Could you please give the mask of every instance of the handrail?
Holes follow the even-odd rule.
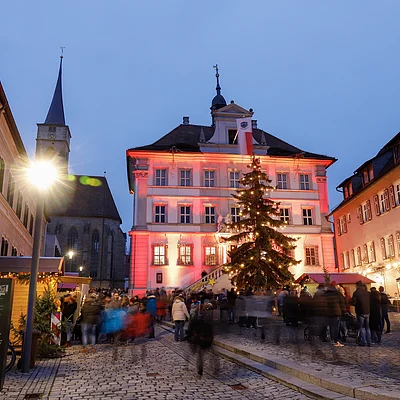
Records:
[[[214,270],[208,274],[198,280],[184,289],[185,292],[190,292],[199,290],[202,286],[206,286],[211,279],[217,279],[224,274],[224,264],[222,264]]]

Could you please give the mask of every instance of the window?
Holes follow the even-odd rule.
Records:
[[[239,188],[240,174],[240,172],[238,171],[229,171],[229,186],[232,188]]]
[[[1,250],[1,251],[0,255],[3,256],[7,256],[8,254],[8,242],[6,238],[4,237],[2,237]]]
[[[365,201],[367,202],[362,203],[361,208],[360,223],[364,223],[372,219],[371,204],[369,200]]]
[[[189,224],[191,223],[191,206],[181,206],[179,207],[180,211],[180,223]]]
[[[215,207],[213,206],[205,206],[205,223],[210,224],[212,224],[216,222],[215,219]]]
[[[318,252],[318,246],[305,246],[305,265],[310,266],[315,266],[319,265]]]
[[[23,224],[25,227],[26,228],[28,229],[28,224],[29,210],[30,212],[29,207],[27,203],[25,203],[24,211]]]
[[[347,233],[347,225],[346,216],[342,216],[337,222],[338,222],[338,231],[339,235],[341,235]]]
[[[22,213],[22,206],[23,200],[22,195],[20,191],[18,191],[17,202],[16,214],[19,219],[21,219]]]
[[[178,261],[178,265],[192,265],[192,245],[182,245],[178,246],[178,254],[179,256]]]
[[[0,195],[2,192],[4,182],[5,170],[5,165],[4,161],[0,156]]]
[[[395,144],[393,148],[394,152],[395,161],[398,162],[400,161],[400,142],[396,143],[398,144]]]
[[[156,283],[158,284],[162,284],[163,282],[163,274],[161,273],[156,273]]]
[[[234,206],[236,207],[231,207],[231,215],[232,223],[236,223],[240,221],[240,207]]]
[[[354,268],[356,265],[356,261],[355,250],[353,249],[351,249],[351,263],[352,261],[351,266]]]
[[[386,247],[385,238],[381,238],[380,240],[381,244],[381,251],[382,257],[383,259],[387,259],[388,258],[387,256]]]
[[[371,262],[375,262],[376,260],[375,252],[375,248],[374,241],[373,241],[369,243],[369,252],[370,256],[369,258]]]
[[[205,246],[204,249],[204,264],[207,266],[213,266],[217,265],[217,247],[215,246]]]
[[[185,170],[180,170],[180,180],[179,185],[182,186],[191,186],[191,170],[189,169],[183,169]]]
[[[281,207],[280,210],[280,221],[281,221],[288,224],[290,223],[290,208]]]
[[[306,174],[301,174],[299,175],[300,185],[300,189],[303,190],[310,190],[310,175]]]
[[[167,263],[167,257],[166,259],[167,251],[167,246],[165,245],[155,244],[157,245],[153,245],[153,265],[166,265]]]
[[[67,242],[67,252],[74,251],[72,252],[76,253],[78,249],[78,232],[76,228],[75,227],[71,227],[68,233]],[[67,266],[69,266],[69,271],[74,271],[74,273],[77,269],[77,257],[72,256],[72,257],[67,260]]]
[[[349,269],[350,267],[350,258],[349,253],[347,250],[344,254],[344,269]]]
[[[214,187],[215,185],[215,171],[213,170],[205,170],[204,173],[204,186],[207,187]]]
[[[364,244],[363,247],[363,262],[365,263],[369,263],[369,257],[368,248],[367,244]]]
[[[15,186],[15,182],[13,178],[10,173],[9,178],[7,193],[7,200],[11,207],[13,207],[14,200]]]
[[[357,247],[357,265],[360,266],[363,264],[362,262],[361,247]]]
[[[155,205],[154,210],[154,222],[157,223],[166,223],[166,205]]]
[[[386,212],[389,211],[390,207],[389,200],[389,194],[387,189],[386,188],[383,192],[379,193],[379,202],[380,212],[381,214]]]
[[[98,273],[99,263],[100,238],[99,231],[95,228],[92,233],[91,245],[90,272],[90,276],[96,278]]]
[[[389,235],[388,240],[388,257],[394,257],[395,255],[394,244],[394,240],[393,235]]]
[[[344,198],[346,199],[352,196],[353,194],[352,184],[351,182],[347,184],[344,187],[343,194],[344,192]]]
[[[167,170],[165,169],[156,169],[155,172],[155,186],[166,186],[167,184]]]
[[[303,225],[313,225],[313,220],[312,209],[310,208],[303,208],[302,211],[303,221]]]
[[[364,187],[366,185],[373,180],[374,177],[372,164],[362,170],[362,177]]]
[[[34,219],[34,218],[33,214],[30,214],[30,217],[29,232],[32,237],[33,233]]]
[[[18,252],[16,247],[12,246],[11,255],[12,257],[16,257],[18,256]]]
[[[397,183],[395,186],[395,197],[396,205],[400,205],[400,183]]]
[[[237,130],[235,129],[229,129],[228,132],[228,143],[231,144],[237,144]]]
[[[288,189],[287,179],[288,175],[287,173],[278,173],[277,176],[277,189]]]

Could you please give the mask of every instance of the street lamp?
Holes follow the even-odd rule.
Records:
[[[68,256],[70,261],[69,264],[69,272],[72,272],[72,259],[74,255],[74,251],[70,250],[70,252],[69,250],[67,254]]]
[[[32,336],[34,317],[34,309],[36,297],[37,277],[38,277],[40,253],[45,196],[46,191],[57,178],[57,170],[50,162],[41,161],[34,164],[28,171],[28,177],[30,181],[37,189],[37,196],[36,213],[34,231],[34,237],[32,255],[30,280],[29,289],[26,323],[23,346],[22,363],[22,372],[29,372],[32,343]]]
[[[83,275],[83,266],[80,266],[79,269],[79,276],[82,277]]]

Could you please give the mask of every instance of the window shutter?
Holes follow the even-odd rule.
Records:
[[[389,192],[390,204],[392,208],[396,207],[395,195],[394,191],[394,187],[392,184],[389,188]]]
[[[371,220],[372,218],[371,205],[370,200],[367,200],[366,203],[367,212],[368,220]]]
[[[375,195],[374,198],[375,211],[377,216],[381,215],[380,214],[379,199],[378,195]]]
[[[339,237],[342,233],[341,234],[340,223],[340,219],[337,219],[336,222],[337,230],[337,234]]]
[[[359,223],[362,224],[363,224],[364,220],[363,222],[362,206],[360,204],[357,208],[357,216],[359,220]]]

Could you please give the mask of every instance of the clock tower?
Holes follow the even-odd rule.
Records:
[[[45,122],[41,124],[37,124],[38,127],[36,143],[36,159],[47,159],[52,161],[60,170],[61,174],[67,174],[70,149],[70,142],[71,136],[69,128],[65,123],[64,111],[62,93],[62,65],[63,57],[61,54],[58,77],[53,97]]]

